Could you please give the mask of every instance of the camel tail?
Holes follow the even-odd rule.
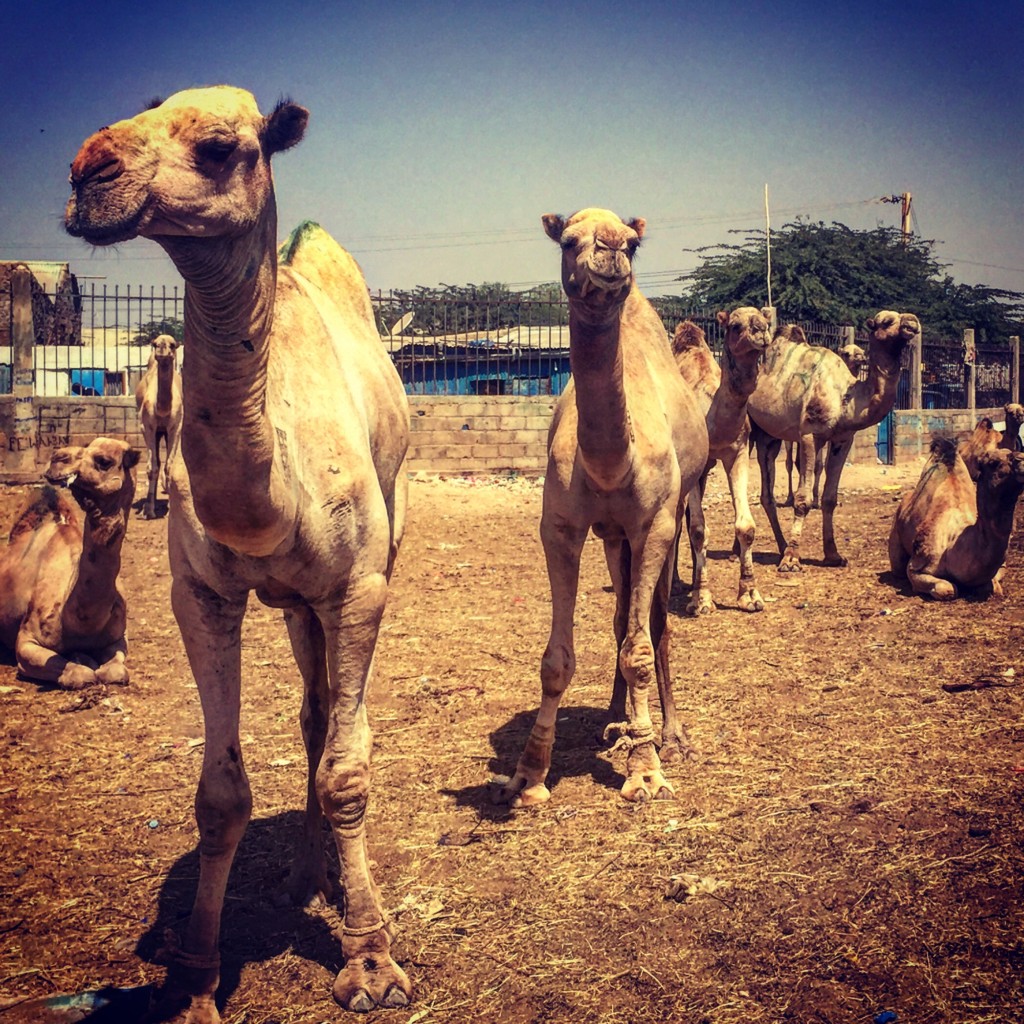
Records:
[[[951,470],[957,458],[958,446],[956,441],[947,437],[936,437],[931,441],[930,452],[933,460],[944,465]]]
[[[63,495],[50,485],[45,485],[29,497],[19,513],[10,531],[8,542],[13,542],[18,536],[35,531],[46,522],[50,521],[60,524],[75,522],[77,518],[73,506]]]

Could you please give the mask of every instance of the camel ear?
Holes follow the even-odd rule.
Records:
[[[643,239],[646,227],[646,220],[643,218],[635,218],[626,223],[635,231],[639,239]]]
[[[542,224],[547,235],[554,241],[560,244],[565,224],[564,218],[559,215],[550,213],[542,215]]]
[[[716,319],[719,325],[723,328],[728,328],[729,313],[727,311],[718,311],[716,314]]]
[[[302,140],[310,114],[307,109],[288,101],[281,101],[274,110],[265,120],[263,132],[263,145],[268,156],[289,149]]]

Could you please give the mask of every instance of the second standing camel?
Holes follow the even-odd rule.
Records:
[[[591,529],[602,541],[616,597],[614,627],[618,657],[611,716],[628,720],[614,725],[628,751],[623,797],[634,801],[669,796],[673,790],[663,774],[649,708],[650,689],[656,681],[661,696],[663,719],[661,757],[678,756],[686,741],[672,699],[668,660],[668,607],[675,543],[684,499],[705,467],[708,451],[707,428],[695,395],[678,373],[663,323],[635,283],[632,261],[646,229],[643,218],[625,222],[607,210],[589,208],[566,218],[552,214],[542,217],[545,232],[562,249],[562,282],[569,304],[571,381],[557,403],[550,431],[540,530],[552,596],[552,627],[541,665],[541,705],[513,776],[498,797],[515,805],[545,802],[558,707],[575,670],[573,627],[582,548]]]
[[[856,432],[878,424],[894,407],[903,353],[921,331],[916,315],[884,310],[869,320],[868,372],[865,380],[856,380],[841,358],[828,348],[793,343],[780,331],[766,352],[765,365],[748,405],[749,416],[762,432],[756,435],[758,459],[761,471],[761,502],[770,521],[780,553],[779,572],[799,572],[802,529],[810,506],[806,488],[811,479],[815,454],[828,445],[822,501],[822,535],[825,566],[843,566],[847,563],[836,547],[834,523],[840,480]],[[774,494],[775,461],[781,441],[802,442],[792,532],[787,540],[780,525]]]
[[[723,371],[719,368],[700,328],[688,321],[678,326],[672,344],[683,379],[693,388],[704,409],[709,438],[709,458],[697,485],[687,498],[686,516],[693,563],[693,579],[687,613],[704,615],[714,609],[707,573],[707,536],[703,502],[708,475],[717,461],[721,461],[728,480],[735,518],[735,549],[739,553],[740,577],[737,601],[742,611],[755,612],[765,609],[754,580],[752,550],[756,529],[749,503],[749,421],[746,410],[748,398],[755,388],[762,355],[770,341],[770,311],[741,306],[730,312],[721,311],[716,316],[724,332]]]
[[[181,380],[176,361],[178,344],[174,336],[163,334],[153,339],[147,368],[136,388],[135,398],[144,440],[149,453],[148,490],[144,508],[144,518],[151,519],[156,518],[156,496],[161,467],[160,450],[162,441],[165,452],[162,479],[164,490],[168,491],[169,466],[176,455],[182,414]]]

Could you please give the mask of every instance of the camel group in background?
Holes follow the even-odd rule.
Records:
[[[336,1001],[355,1013],[408,1006],[412,984],[391,955],[391,931],[371,869],[365,827],[372,745],[366,703],[380,623],[405,524],[409,412],[401,381],[378,336],[365,282],[353,258],[316,224],[302,223],[279,249],[271,158],[302,141],[309,112],[286,100],[265,116],[248,91],[220,86],[187,90],[89,136],[73,161],[65,229],[95,246],[149,237],[161,245],[185,280],[186,362],[177,374],[174,339],[159,336],[135,397],[150,458],[145,517],[154,517],[163,438],[172,606],[202,702],[205,739],[195,810],[199,833],[199,881],[185,934],[168,933],[163,958],[170,966],[156,1015],[186,1024],[218,1024],[219,938],[228,873],[253,808],[240,739],[242,626],[249,594],[282,611],[303,686],[301,726],[307,757],[304,830],[286,887],[293,898],[320,906],[334,896],[320,829],[327,818],[341,867],[341,967],[332,986]],[[752,437],[761,469],[761,500],[780,550],[779,572],[800,570],[801,539],[814,463],[828,451],[822,500],[825,565],[846,565],[836,547],[833,522],[841,475],[855,432],[878,423],[893,406],[902,352],[921,330],[914,314],[883,311],[870,320],[866,379],[853,359],[807,343],[793,324],[770,337],[771,311],[745,306],[718,314],[725,335],[721,368],[697,326],[686,322],[670,340],[656,311],[636,286],[633,263],[647,224],[591,207],[570,216],[544,215],[543,230],[561,249],[561,276],[569,307],[571,377],[551,420],[540,532],[551,590],[551,631],[540,663],[541,705],[513,774],[494,789],[496,799],[517,807],[545,802],[559,704],[575,672],[574,623],[582,548],[591,531],[601,540],[615,595],[616,658],[607,730],[627,752],[622,797],[636,802],[673,795],[661,766],[689,750],[670,687],[668,611],[675,553],[685,518],[694,567],[689,613],[712,611],[703,502],[708,471],[721,460],[729,483],[740,569],[737,604],[745,612],[764,610],[753,572],[754,523],[747,494]],[[0,562],[0,638],[14,646],[24,674],[74,689],[95,681],[127,682],[124,602],[116,583],[138,456],[122,442],[102,439],[55,455],[48,476],[67,483],[86,516],[84,531],[63,495],[46,489],[16,522]],[[901,503],[889,545],[892,562],[935,596],[950,596],[935,579],[944,574],[969,587],[991,566],[1024,481],[1024,455],[992,450],[985,439],[972,521],[966,462],[940,445],[913,497]],[[798,474],[791,534],[784,536],[774,498],[774,460],[783,441],[797,446]],[[656,685],[663,714],[659,749],[649,706]],[[56,626],[38,611],[46,601],[63,609]]]
[[[177,340],[170,335],[162,334],[151,341],[151,352],[146,369],[136,388],[135,398],[145,445],[149,453],[148,488],[143,515],[148,519],[156,518],[156,496],[161,467],[160,448],[163,441],[165,456],[162,473],[164,490],[169,491],[168,479],[170,466],[177,453],[182,411],[181,378],[177,368]]]

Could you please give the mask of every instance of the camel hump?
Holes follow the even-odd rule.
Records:
[[[37,530],[46,522],[51,521],[59,525],[76,522],[77,518],[74,509],[66,498],[52,486],[46,485],[33,494],[29,498],[14,522],[7,542],[12,543],[17,537]]]
[[[950,469],[954,466],[958,451],[958,446],[955,440],[947,437],[936,437],[931,441],[930,451],[932,456],[936,462],[940,462]]]
[[[315,222],[307,220],[298,225],[279,249],[279,264],[290,267],[299,274],[330,292],[336,288],[351,283],[353,275],[361,279],[361,274],[354,259],[328,232]]]

